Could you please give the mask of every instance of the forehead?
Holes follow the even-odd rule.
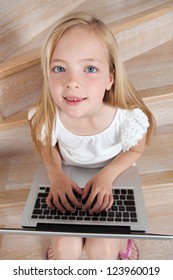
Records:
[[[91,28],[73,27],[64,32],[64,33],[61,37],[57,43],[54,51],[52,57],[52,59],[63,56],[68,56],[66,57],[73,56],[74,58],[77,56],[88,57],[92,57],[101,58],[101,56],[103,60],[108,60],[108,52],[105,46],[99,37],[96,30],[94,30]]]

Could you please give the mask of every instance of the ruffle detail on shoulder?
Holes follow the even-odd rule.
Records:
[[[143,137],[146,133],[149,126],[148,118],[147,117],[140,109],[136,108],[137,109],[125,110],[124,111],[124,119],[121,130],[121,139],[123,152],[127,151],[134,146],[137,145],[138,141],[143,138]]]

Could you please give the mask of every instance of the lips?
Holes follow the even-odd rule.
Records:
[[[86,100],[86,98],[83,98],[74,96],[70,96],[68,97],[64,97],[64,99],[68,104],[75,105],[79,104]]]

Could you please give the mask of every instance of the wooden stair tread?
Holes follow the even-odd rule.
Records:
[[[0,123],[0,130],[7,129],[8,129],[21,126],[29,124],[28,123],[27,117],[28,113],[28,108],[27,110],[23,110],[11,115],[12,116],[10,116],[6,118],[1,120]]]
[[[155,188],[157,186],[159,188],[167,187],[171,185],[173,185],[173,170],[169,170],[167,171],[155,172],[143,174],[141,174],[141,178],[142,186],[144,189],[147,188]]]
[[[165,99],[170,96],[173,97],[173,84],[169,85],[166,85],[158,87],[147,88],[145,89],[139,90],[139,92],[141,96],[145,102],[148,101],[148,102],[152,100],[152,101],[161,100]]]
[[[110,22],[110,24],[109,24],[111,29],[115,34],[122,31],[132,27],[136,25],[140,24],[158,17],[173,11],[173,8],[172,1],[169,1],[169,2],[162,4],[159,5],[155,7],[151,7],[139,12],[129,16],[130,17],[125,17],[125,18]]]
[[[152,137],[150,145],[146,147],[145,151],[141,158],[138,160],[137,165],[139,169],[141,174],[160,173],[164,171],[169,171],[173,170],[173,151],[172,147],[173,139],[173,123],[169,125],[161,126],[157,127],[155,135]]]
[[[144,90],[148,88],[159,87],[173,85],[172,79],[173,73],[173,39],[164,44],[142,54],[136,57],[125,62],[125,66],[130,78],[135,86],[138,90]]]
[[[0,78],[3,78],[16,72],[20,71],[38,63],[39,63],[40,59],[40,48],[45,37],[48,32],[51,28],[51,25],[44,30],[33,38],[31,42],[28,42],[19,48],[19,50],[15,50],[15,52],[8,56],[8,58],[1,62],[0,74]],[[172,11],[173,11],[173,6],[170,1],[166,3],[158,5],[159,6],[149,8],[143,10],[145,11],[140,11],[136,9],[136,13],[129,16],[124,15],[120,15],[124,18],[118,18],[118,10],[117,13],[117,18],[115,22],[114,18],[114,14],[112,13],[113,5],[116,7],[116,3],[110,6],[110,10],[108,7],[106,16],[103,4],[101,11],[96,8],[98,16],[100,16],[104,21],[108,23],[114,34],[120,33],[127,29],[131,28],[137,25],[145,23],[147,21],[154,19]],[[84,7],[84,11],[88,5],[88,1],[85,8],[85,1],[79,6],[79,10],[81,10],[81,7]],[[100,0],[98,4],[100,5]],[[120,47],[123,48],[123,45]],[[57,17],[56,20],[57,22]],[[53,25],[55,24],[50,24]],[[172,37],[173,39],[173,34]]]

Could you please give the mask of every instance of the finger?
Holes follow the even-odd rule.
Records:
[[[82,196],[83,192],[83,191],[77,184],[73,184],[75,185],[72,185],[72,189],[80,195]]]
[[[114,200],[112,194],[109,196],[109,202],[106,208],[105,207],[105,211],[107,211],[112,207]]]
[[[100,193],[97,198],[97,200],[95,204],[90,210],[90,212],[89,210],[90,214],[92,214],[96,212],[98,212],[98,211],[103,204],[104,203],[104,199],[105,195],[103,195]]]
[[[49,208],[54,209],[55,208],[52,202],[53,196],[51,192],[49,192],[48,196],[46,198],[46,203],[48,207]]]
[[[103,199],[103,202],[99,209],[98,208],[97,212],[101,212],[101,211],[105,210],[109,203],[109,196],[105,195]],[[95,210],[93,209],[92,209],[90,210]]]
[[[72,203],[73,204],[77,206],[79,208],[81,208],[82,204],[81,205],[81,201],[78,200],[74,193],[75,192],[70,191],[67,195],[69,199]]]
[[[66,210],[62,205],[59,200],[58,195],[54,200],[54,204],[59,211],[63,213],[67,212],[66,211]]]
[[[94,201],[96,198],[97,200],[97,193],[93,192],[92,191],[88,198],[84,206],[83,207],[84,211],[86,211]]]
[[[82,199],[85,199],[90,191],[92,186],[90,182],[88,182],[83,190]]]
[[[74,212],[75,210],[76,209],[72,207],[69,202],[67,198],[66,194],[61,194],[60,199],[61,205],[70,212]]]

